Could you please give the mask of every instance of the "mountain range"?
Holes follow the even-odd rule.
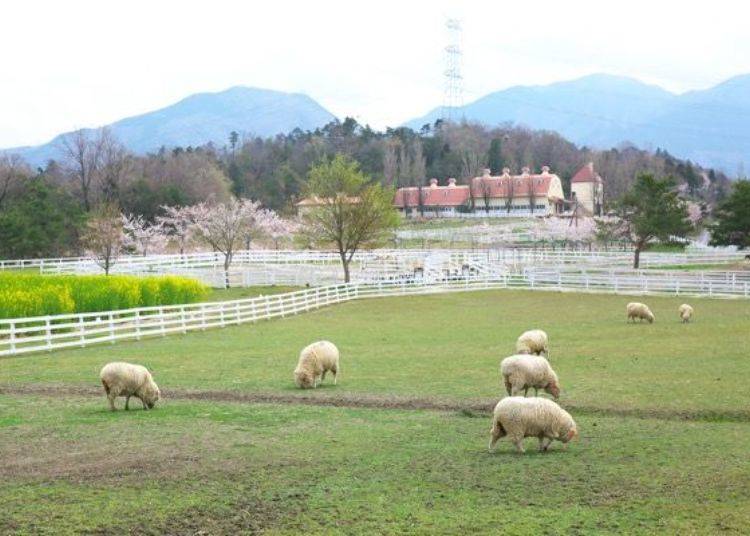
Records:
[[[628,142],[644,148],[662,148],[676,156],[721,169],[734,176],[741,164],[750,164],[750,75],[737,76],[709,89],[678,94],[630,78],[601,74],[595,74],[574,80],[537,86],[516,86],[489,94],[451,112],[453,116],[493,126],[507,123],[555,131],[575,143],[595,148],[610,148]],[[418,128],[439,118],[442,110],[438,107],[425,115],[407,122],[406,126]]]
[[[141,154],[157,150],[161,147],[188,146],[197,146],[212,142],[221,145],[227,144],[230,132],[235,131],[265,137],[289,132],[295,129],[312,130],[336,118],[308,95],[238,86],[220,92],[194,94],[174,104],[155,111],[123,119],[108,125],[115,137],[133,152]],[[61,139],[69,133],[64,133],[45,144],[32,147],[19,147],[5,150],[5,152],[19,154],[34,166],[42,166],[50,159],[59,159]]]
[[[720,169],[734,176],[741,164],[750,165],[750,75],[737,76],[709,89],[678,94],[629,78],[603,74],[595,74],[574,80],[536,86],[515,86],[489,94],[454,111],[454,116],[492,126],[506,124],[524,125],[534,129],[553,130],[577,144],[599,149],[615,147],[628,142],[644,148],[663,148],[675,156]],[[296,129],[313,130],[333,120],[335,116],[307,95],[238,86],[220,92],[195,94],[162,109],[118,121],[108,126],[119,140],[136,153],[155,151],[161,147],[196,146],[210,142],[225,146],[231,131],[266,137]],[[44,165],[49,159],[59,158],[62,134],[48,143],[33,147],[19,147],[4,150],[19,154],[34,166]],[[408,121],[405,125],[416,129],[441,117],[441,108],[435,108],[424,116]]]

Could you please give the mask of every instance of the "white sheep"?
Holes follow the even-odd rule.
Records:
[[[501,361],[500,369],[508,395],[514,396],[518,395],[523,391],[525,397],[528,393],[528,389],[533,387],[536,397],[539,389],[543,389],[557,400],[560,394],[560,385],[556,374],[547,360],[542,356],[520,354],[507,357]]]
[[[517,340],[516,345],[516,352],[520,354],[539,354],[543,353],[549,358],[548,337],[545,331],[534,329],[522,333]]]
[[[144,366],[122,362],[113,362],[106,365],[101,369],[100,378],[107,396],[111,410],[115,411],[115,399],[120,396],[126,397],[125,409],[128,410],[130,397],[134,396],[142,401],[143,409],[152,409],[160,397],[160,391],[151,374]]]
[[[642,303],[636,302],[632,302],[627,304],[627,315],[628,321],[633,320],[634,323],[636,319],[642,320],[646,320],[650,323],[654,322],[655,318],[648,306]]]
[[[679,315],[683,323],[687,323],[691,320],[694,311],[692,307],[688,304],[681,304],[678,310]]]
[[[337,384],[337,378],[340,367],[339,362],[339,352],[336,346],[332,343],[328,341],[318,341],[307,346],[301,352],[297,366],[294,371],[294,376],[296,385],[301,388],[316,388],[319,382],[323,380],[328,371],[332,372],[334,379],[334,384]]]
[[[492,452],[498,440],[506,435],[519,453],[525,452],[522,440],[526,437],[537,437],[539,441],[539,451],[546,451],[552,441],[556,439],[566,444],[575,437],[578,433],[576,424],[570,414],[553,401],[545,398],[506,397],[497,404],[494,410],[489,449]]]

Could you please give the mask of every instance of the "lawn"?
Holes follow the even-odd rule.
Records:
[[[750,311],[746,301],[694,299],[646,298],[658,320],[652,325],[626,324],[624,309],[630,297],[518,291],[493,291],[352,302],[286,319],[181,336],[0,360],[0,500],[6,515],[0,517],[0,532],[39,533],[239,533],[455,534],[744,533],[750,520],[750,394],[747,389]],[[564,385],[561,402],[577,420],[582,437],[564,450],[557,443],[547,455],[534,452],[535,440],[528,439],[528,454],[519,456],[502,440],[495,455],[486,452],[490,423],[487,411],[500,396],[498,363],[511,352],[518,333],[535,326],[550,333],[552,363]],[[118,358],[149,365],[167,397],[154,411],[107,412],[104,396],[73,394],[97,392],[99,367]],[[291,376],[300,347],[320,337],[335,341],[343,353],[340,384],[302,393],[294,388]],[[696,307],[695,323],[681,325],[675,309],[684,300]],[[259,394],[278,397],[277,404],[250,403],[246,397]],[[449,410],[417,409],[429,402]],[[397,409],[372,407],[391,402]]]

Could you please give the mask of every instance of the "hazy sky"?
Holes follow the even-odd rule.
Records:
[[[42,143],[63,131],[99,125],[168,105],[190,94],[241,85],[307,93],[339,117],[351,115],[374,126],[397,125],[442,103],[444,48],[447,43],[446,17],[461,19],[465,102],[471,101],[491,91],[514,85],[547,83],[601,71],[630,76],[679,92],[708,87],[737,74],[750,72],[750,40],[747,35],[750,6],[738,0],[691,3],[687,1],[540,1],[526,2],[434,1],[265,1],[67,0],[63,1],[3,0],[0,4],[0,147]]]

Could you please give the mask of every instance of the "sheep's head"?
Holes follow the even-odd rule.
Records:
[[[143,389],[142,394],[142,399],[144,403],[149,409],[153,409],[156,403],[160,398],[160,391],[157,385],[152,381]]]
[[[552,381],[545,387],[545,391],[549,394],[553,396],[555,400],[559,399],[560,393],[560,387],[558,383],[554,381]]]
[[[565,433],[560,435],[560,441],[563,443],[568,443],[573,439],[578,436],[577,426],[574,423]]]
[[[307,371],[301,370],[295,370],[294,374],[295,380],[296,385],[301,388],[305,389],[313,387],[314,383],[312,374]]]
[[[647,314],[647,319],[649,323],[653,323],[655,319],[653,313],[649,312]]]

